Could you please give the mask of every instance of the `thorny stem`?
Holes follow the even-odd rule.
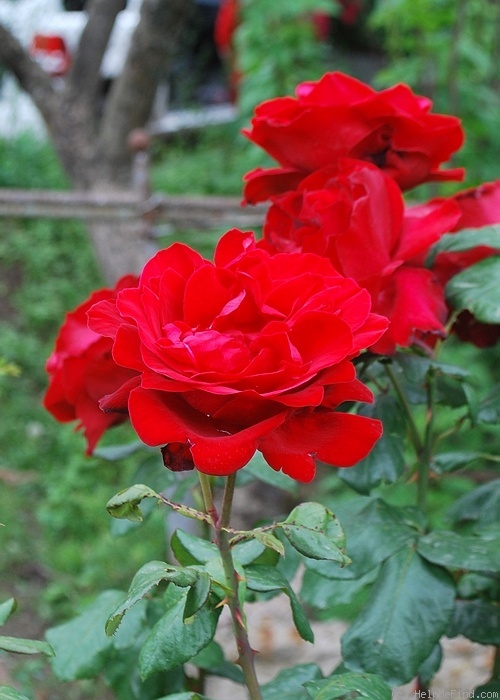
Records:
[[[236,475],[232,474],[227,477],[220,517],[216,517],[216,511],[214,506],[209,477],[200,473],[200,481],[207,511],[212,514],[216,541],[222,560],[227,586],[227,603],[231,614],[233,629],[239,657],[239,662],[243,672],[249,695],[249,700],[263,700],[255,670],[254,659],[254,654],[249,641],[244,613],[238,595],[238,575],[235,569],[231,551],[228,531],[235,486]]]
[[[428,370],[427,379],[427,401],[426,420],[423,449],[419,459],[418,467],[417,502],[419,507],[425,511],[427,504],[427,496],[429,480],[430,463],[431,463],[434,432],[435,402],[435,374],[432,368]]]
[[[427,404],[425,428],[423,440],[420,435],[408,402],[398,377],[391,365],[387,364],[386,370],[405,415],[409,436],[416,454],[418,467],[417,490],[417,503],[421,510],[425,511],[427,504],[427,495],[429,483],[429,476],[434,434],[435,394],[435,382],[434,369],[430,369],[427,375]]]
[[[386,364],[385,367],[387,373],[405,415],[409,436],[416,453],[419,458],[423,450],[423,447],[417,427],[407,399],[397,375],[390,364]]]

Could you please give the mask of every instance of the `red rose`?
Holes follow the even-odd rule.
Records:
[[[91,454],[102,434],[110,427],[126,420],[128,416],[118,413],[104,413],[99,407],[99,400],[104,396],[114,392],[130,380],[137,376],[137,372],[117,365],[111,356],[112,341],[89,329],[87,323],[87,311],[98,301],[114,298],[119,290],[137,284],[137,278],[131,275],[122,278],[113,289],[103,289],[92,293],[90,297],[73,311],[68,313],[56,339],[54,351],[47,362],[46,369],[49,375],[49,385],[43,400],[44,407],[60,422],[68,422],[78,420],[77,430],[83,430],[87,441],[86,454]]]
[[[311,252],[327,257],[341,274],[354,279],[371,293],[373,311],[388,317],[391,323],[386,333],[371,349],[382,354],[394,353],[396,346],[409,346],[421,332],[443,332],[446,313],[443,291],[431,271],[424,268],[425,257],[430,247],[444,233],[452,228],[459,216],[458,206],[452,201],[438,201],[405,209],[401,191],[392,179],[375,166],[360,161],[341,159],[337,165],[319,170],[303,179],[297,190],[273,197],[264,225],[264,242],[259,244],[270,252]]]
[[[463,179],[463,169],[442,170],[438,169],[462,145],[464,137],[459,120],[455,117],[430,113],[432,104],[429,99],[415,95],[408,86],[401,84],[378,92],[357,80],[341,73],[326,73],[318,82],[303,83],[298,86],[295,97],[283,97],[266,101],[257,107],[249,129],[242,131],[246,136],[272,156],[282,167],[269,173],[261,169],[254,170],[246,175],[245,200],[250,203],[261,201],[276,193],[283,192],[292,177],[300,178],[317,169],[334,164],[341,157],[349,157],[369,161],[382,169],[396,181],[403,190],[428,181]]]
[[[365,456],[382,433],[379,422],[333,410],[345,401],[371,401],[371,392],[356,379],[351,359],[379,338],[388,322],[370,313],[370,296],[353,281],[340,276],[327,260],[314,255],[271,255],[255,246],[253,235],[232,229],[219,240],[213,264],[188,247],[177,243],[155,255],[145,266],[137,289],[124,289],[115,299],[97,303],[89,314],[91,327],[98,333],[113,338],[113,356],[119,364],[141,373],[141,386],[131,390],[127,403],[131,421],[140,438],[150,446],[162,446],[166,464],[182,470],[190,465],[208,474],[227,475],[246,465],[257,449],[272,467],[304,482],[313,478],[316,458],[337,466],[351,466]],[[110,396],[102,405],[118,406],[120,398]]]
[[[460,210],[461,216],[452,230],[454,232],[469,228],[475,228],[500,223],[500,180],[463,191],[453,196],[450,200],[457,204]],[[493,254],[498,253],[498,249],[483,245],[469,250],[458,252],[443,252],[437,255],[433,265],[433,270],[443,286],[456,274]],[[493,345],[500,340],[500,326],[487,324],[477,321],[471,313],[465,311],[460,313],[453,327],[453,331],[461,340],[471,342],[479,347],[485,347]]]

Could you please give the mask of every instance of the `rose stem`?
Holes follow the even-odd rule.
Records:
[[[429,473],[432,454],[435,402],[435,388],[434,373],[432,369],[427,373],[427,403],[425,433],[423,439],[421,438],[410,407],[406,396],[396,373],[390,365],[386,364],[385,369],[392,384],[404,413],[410,439],[416,454],[418,474],[417,483],[417,504],[424,512],[427,505],[427,496],[429,481]]]
[[[228,589],[227,596],[227,603],[231,614],[233,629],[239,657],[239,662],[242,669],[249,694],[250,700],[262,700],[260,688],[256,674],[254,662],[254,653],[250,645],[243,610],[240,604],[238,593],[238,575],[235,569],[229,542],[229,534],[227,530],[230,524],[230,518],[235,486],[236,474],[232,474],[227,477],[224,493],[220,518],[214,519],[213,524],[218,548],[221,556]],[[200,472],[199,476],[206,508],[208,513],[215,513],[209,477]]]

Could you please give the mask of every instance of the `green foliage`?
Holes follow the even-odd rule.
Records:
[[[304,688],[306,685],[321,677],[321,670],[314,664],[302,664],[291,669],[287,669],[279,673],[276,678],[262,687],[263,700],[281,700],[286,697],[289,700],[303,700],[304,696]]]
[[[459,311],[468,310],[481,322],[489,324],[500,324],[500,291],[497,283],[500,273],[500,256],[492,256],[462,271],[451,279],[446,288],[446,296],[453,308]]]
[[[245,0],[241,5],[241,22],[236,32],[237,69],[242,73],[239,102],[244,115],[249,115],[257,104],[274,96],[291,94],[300,81],[318,79],[325,70],[326,56],[326,49],[315,37],[313,25],[310,18],[312,12],[321,10],[333,15],[336,6],[327,0],[285,0],[271,5],[265,0]]]
[[[401,550],[388,559],[383,565],[366,606],[344,636],[342,642],[343,661],[350,670],[381,674],[391,686],[408,682],[414,677],[448,626],[452,614],[455,593],[452,579],[440,568],[430,565],[417,554],[411,545]]]
[[[327,680],[307,682],[305,686],[310,697],[314,700],[348,700],[353,697],[360,698],[368,698],[371,700],[391,700],[392,696],[392,690],[379,676],[372,674],[344,673]]]
[[[470,0],[462,4],[454,0],[423,0],[417,4],[409,0],[379,0],[370,16],[370,23],[380,34],[389,58],[388,67],[378,74],[376,84],[385,87],[400,82],[408,83],[415,91],[433,98],[436,111],[460,116],[467,136],[465,146],[455,158],[455,164],[466,166],[470,184],[498,178],[498,164],[495,156],[500,146],[497,122],[500,99],[498,88],[498,32],[500,8],[498,3],[487,0]]]

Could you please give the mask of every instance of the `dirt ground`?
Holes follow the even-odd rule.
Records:
[[[347,624],[336,621],[312,624],[316,643],[312,645],[300,639],[293,625],[288,599],[283,596],[264,603],[255,603],[248,606],[247,614],[249,623],[250,640],[253,648],[259,651],[256,657],[257,674],[262,684],[272,680],[280,670],[302,663],[317,663],[325,674],[329,673],[340,663],[340,638],[347,628]],[[462,637],[452,639],[442,639],[444,662],[431,687],[437,697],[454,697],[446,691],[462,691],[457,697],[463,697],[490,677],[495,648],[473,643]],[[217,700],[248,700],[242,687],[229,681],[212,678],[207,689],[208,696]],[[228,658],[235,658],[229,615],[221,619],[217,640],[226,648]],[[413,682],[393,690],[394,700],[416,700],[416,695]]]

